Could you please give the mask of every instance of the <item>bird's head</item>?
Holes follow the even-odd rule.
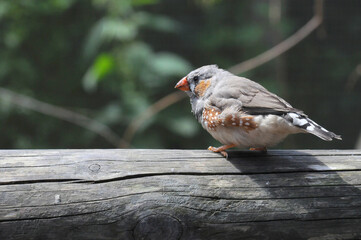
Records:
[[[212,82],[216,80],[214,78],[219,71],[223,70],[219,69],[217,65],[207,65],[199,68],[191,72],[177,83],[175,87],[176,88],[180,90],[185,91],[188,95],[197,97],[198,98],[203,96],[211,85]]]

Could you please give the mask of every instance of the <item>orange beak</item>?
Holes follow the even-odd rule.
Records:
[[[175,88],[176,88],[183,91],[190,91],[189,85],[187,79],[187,77],[185,77],[179,81],[176,85]]]

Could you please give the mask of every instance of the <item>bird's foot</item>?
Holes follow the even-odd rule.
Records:
[[[256,151],[267,152],[267,148],[265,147],[260,147],[256,148],[249,148],[249,150],[254,151]]]
[[[227,158],[228,156],[227,152],[224,150],[228,150],[227,149],[237,146],[235,144],[231,144],[229,145],[224,145],[220,147],[216,148],[217,147],[211,147],[213,146],[208,147],[208,150],[212,151],[216,153],[221,153],[223,157]]]

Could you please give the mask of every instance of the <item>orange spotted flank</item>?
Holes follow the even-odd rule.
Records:
[[[235,114],[229,115],[224,118],[219,117],[221,113],[220,111],[213,108],[208,108],[203,110],[202,119],[205,124],[209,130],[213,130],[214,132],[218,126],[229,127],[239,127],[243,128],[246,132],[253,130],[257,128],[257,123],[254,122],[254,117],[252,116],[247,116],[241,117]]]

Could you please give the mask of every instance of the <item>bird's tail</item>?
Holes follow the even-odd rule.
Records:
[[[297,113],[289,113],[284,117],[289,121],[293,124],[293,125],[305,130],[305,131],[314,135],[324,140],[329,141],[333,140],[333,138],[340,140],[342,140],[341,136],[334,133],[322,127],[312,120],[307,117]]]

